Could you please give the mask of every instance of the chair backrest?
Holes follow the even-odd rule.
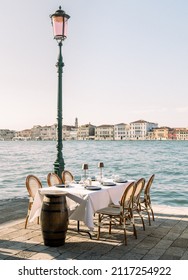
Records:
[[[146,179],[143,178],[139,179],[139,180],[135,182],[135,190],[133,198],[133,203],[138,205],[139,204],[140,196],[144,188],[145,184],[145,180]]]
[[[144,194],[145,198],[146,198],[150,197],[150,189],[154,179],[155,175],[154,173],[149,179],[145,187]]]
[[[52,186],[62,184],[62,181],[60,177],[55,173],[48,173],[47,178],[47,182],[48,186]]]
[[[62,180],[64,184],[71,183],[74,179],[74,178],[71,172],[66,170],[65,169],[62,173]]]
[[[124,210],[128,208],[129,210],[132,206],[132,203],[133,197],[135,190],[134,185],[136,184],[133,182],[131,182],[126,188],[121,198],[120,205],[122,209],[123,213],[124,211]]]
[[[28,175],[26,178],[26,187],[28,191],[30,197],[34,198],[36,193],[38,189],[42,188],[42,185],[40,181],[36,176],[32,175]]]

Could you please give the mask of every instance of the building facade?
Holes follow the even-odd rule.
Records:
[[[63,140],[77,140],[77,136],[78,128],[74,126],[63,125]]]
[[[82,125],[78,127],[77,138],[79,140],[94,140],[95,136],[95,126],[89,123],[89,124]]]
[[[153,140],[165,140],[169,139],[169,133],[171,129],[168,127],[160,127],[158,128],[154,128],[153,131]]]
[[[174,133],[174,138],[172,139],[181,140],[188,140],[188,128],[175,128],[173,129]]]
[[[13,140],[31,140],[31,129],[24,129],[26,130],[18,131],[15,133],[15,138],[14,136]]]
[[[130,139],[129,126],[130,125],[123,123],[118,124],[114,125],[114,140],[128,140]]]
[[[95,130],[95,140],[114,140],[114,126],[112,125],[99,125],[101,126],[97,126]]]
[[[159,124],[155,123],[148,122],[144,120],[137,120],[139,121],[131,122],[130,125],[130,131],[129,129],[130,136],[130,140],[146,140],[148,132],[149,132],[153,129],[159,126],[157,125]]]
[[[0,141],[8,141],[12,140],[15,136],[15,134],[16,132],[12,130],[6,129],[0,129]]]

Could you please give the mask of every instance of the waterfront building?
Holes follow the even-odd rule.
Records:
[[[40,132],[40,136],[41,140],[56,140],[57,138],[57,124],[53,124],[55,125],[47,126],[48,125],[41,127]]]
[[[24,129],[26,130],[18,131],[16,132],[14,138],[11,140],[31,140],[31,129]]]
[[[180,140],[188,140],[188,128],[174,128],[173,131],[174,131],[175,139]]]
[[[78,120],[79,119],[75,118],[75,125],[63,125],[62,134],[63,140],[188,140],[188,128],[172,128],[164,126],[159,128],[157,123],[153,123],[142,120],[134,121],[129,124],[121,123],[113,125],[105,124],[98,126],[97,127],[89,123],[84,125],[78,126]],[[50,126],[44,126],[36,125],[29,129],[25,129],[21,131],[15,131],[7,129],[0,129],[0,141],[13,140],[57,140],[57,124],[54,124]]]
[[[56,140],[57,138],[57,124],[54,124],[50,126],[45,125],[47,126],[42,126],[38,125],[34,126],[33,127],[31,130],[31,139],[34,140]]]
[[[70,132],[69,138],[66,140],[77,140],[77,138],[78,128],[73,128]]]
[[[158,127],[158,124],[156,123],[148,122],[144,120],[139,120],[130,123],[130,139],[133,140],[143,140],[147,139],[147,134],[153,129]]]
[[[41,140],[41,126],[39,125],[35,125],[35,127],[34,125],[32,129],[31,127],[31,139],[34,140]]]
[[[168,135],[168,139],[171,140],[177,140],[176,131],[174,128],[169,128]]]
[[[78,127],[77,138],[79,140],[94,140],[95,136],[95,128],[97,128],[93,125],[89,123],[89,124],[82,125]]]
[[[16,132],[14,130],[4,129],[0,129],[0,141],[8,141],[13,139],[15,135]]]
[[[78,128],[74,126],[64,125],[63,126],[63,139],[66,140],[77,140],[77,136]]]
[[[114,125],[114,140],[129,140],[130,136],[129,133],[130,135],[129,130],[129,125],[124,123],[122,123]]]
[[[95,130],[95,140],[114,140],[114,125],[99,125],[101,126],[97,126]]]
[[[154,128],[153,131],[153,140],[165,140],[169,139],[169,133],[171,130],[171,128],[167,127],[157,127],[159,128]]]

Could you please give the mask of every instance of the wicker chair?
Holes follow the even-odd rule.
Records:
[[[47,183],[49,187],[56,185],[58,185],[63,184],[63,183],[60,177],[55,173],[48,173],[47,178]]]
[[[137,213],[141,219],[143,227],[143,230],[145,230],[145,227],[144,220],[141,213],[140,204],[140,197],[145,185],[145,180],[146,179],[142,178],[137,181],[136,181],[134,186],[135,190],[133,197],[133,209],[132,207],[133,215],[135,214],[133,213]]]
[[[116,207],[110,206],[100,209],[96,212],[98,215],[98,232],[97,239],[100,239],[100,234],[101,226],[107,222],[109,226],[109,234],[111,234],[112,223],[116,227],[121,227],[124,231],[124,244],[127,245],[127,241],[126,226],[128,221],[133,227],[133,232],[136,239],[137,235],[136,228],[134,223],[134,219],[132,211],[132,202],[135,189],[134,186],[134,182],[131,182],[127,187],[124,192],[121,198],[120,203],[120,207]]]
[[[65,169],[62,173],[62,180],[64,185],[65,183],[65,186],[72,182],[74,179],[74,178],[71,172],[66,170]]]
[[[155,220],[154,215],[153,208],[152,210],[151,200],[150,189],[154,180],[155,175],[153,174],[149,179],[146,185],[145,184],[144,194],[144,198],[140,200],[140,211],[147,212],[149,224],[150,226],[151,224],[150,211],[152,216],[153,221]]]
[[[32,175],[28,175],[26,178],[26,186],[29,196],[29,201],[27,214],[25,224],[25,230],[27,227],[27,225],[30,212],[33,202],[35,195],[38,190],[38,189],[42,188],[42,185],[40,181],[36,176]],[[39,218],[37,218],[38,222],[39,225]]]

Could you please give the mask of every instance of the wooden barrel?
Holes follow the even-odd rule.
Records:
[[[41,214],[40,219],[41,217],[41,227],[44,243],[47,246],[52,246],[54,247],[63,245],[65,242],[67,229],[68,227],[68,213],[66,200],[66,196],[64,195],[58,196],[60,195],[45,195],[42,206]]]

